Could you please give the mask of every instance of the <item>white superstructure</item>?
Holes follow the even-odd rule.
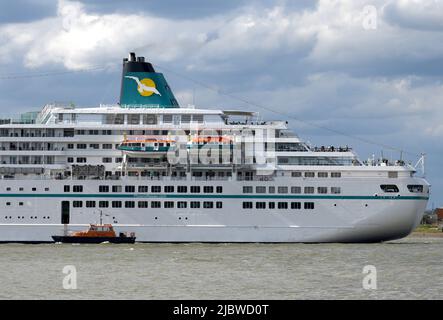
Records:
[[[416,169],[401,161],[393,163],[383,159],[362,162],[349,147],[310,147],[289,130],[286,121],[264,121],[251,112],[122,104],[89,108],[81,108],[52,104],[45,107],[31,124],[4,121],[0,126],[0,242],[51,242],[51,236],[70,230],[81,230],[90,223],[98,221],[100,212],[104,213],[106,223],[112,223],[116,229],[137,233],[137,241],[150,242],[368,242],[395,239],[408,235],[419,223],[429,198],[429,185],[424,179],[414,176]],[[155,78],[153,82],[141,82],[146,86],[160,90],[159,94],[146,95],[158,99],[166,97]],[[133,90],[141,96],[145,91]]]

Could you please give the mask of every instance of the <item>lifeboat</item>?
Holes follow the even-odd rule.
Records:
[[[134,243],[136,238],[134,233],[126,233],[122,232],[117,236],[111,224],[91,224],[88,229],[83,231],[73,232],[71,234],[63,236],[51,236],[55,242],[68,243],[83,243],[96,244],[105,242],[114,243]]]
[[[169,150],[175,150],[176,144],[174,140],[164,139],[145,139],[141,140],[126,140],[119,145],[118,148],[120,150],[125,154],[131,157],[147,157],[151,158],[162,157],[166,155]]]

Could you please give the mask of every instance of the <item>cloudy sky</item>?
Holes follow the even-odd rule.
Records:
[[[405,150],[402,156],[415,164],[421,152],[427,153],[426,175],[433,188],[430,206],[443,205],[443,171],[440,167],[443,157],[443,107],[443,0],[354,0],[344,1],[226,0],[222,1],[196,0],[144,0],[110,1],[88,0],[78,1],[17,0],[0,3],[0,109],[3,116],[15,116],[21,111],[38,110],[46,103],[55,101],[72,102],[84,106],[93,106],[102,103],[115,103],[118,99],[122,59],[130,50],[144,56],[165,74],[181,105],[185,106],[194,102],[197,107],[256,110],[267,119],[288,119],[293,129],[304,139],[314,144],[351,144],[362,159],[381,154],[393,159],[400,158],[400,152],[391,150],[383,145]],[[325,127],[347,134],[341,135],[318,127]],[[371,140],[377,144],[370,144],[360,140]]]

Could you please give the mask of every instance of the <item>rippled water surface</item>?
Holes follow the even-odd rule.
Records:
[[[56,244],[34,245],[6,244],[0,245],[0,299],[6,299],[307,299],[383,299],[387,298],[402,299],[443,299],[443,238],[416,238],[410,237],[399,241],[379,244],[188,244],[80,245]],[[375,265],[377,273],[377,290],[364,290],[362,284],[364,276],[362,272],[365,265]],[[77,274],[77,290],[63,289],[63,268],[68,265],[74,266]]]

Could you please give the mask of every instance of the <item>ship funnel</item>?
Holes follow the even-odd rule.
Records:
[[[162,73],[157,73],[151,63],[145,61],[145,57],[136,57],[136,53],[130,52],[128,58],[123,59],[123,67],[121,88],[120,101],[120,105],[123,107],[161,108],[178,108],[179,106],[175,97]]]

